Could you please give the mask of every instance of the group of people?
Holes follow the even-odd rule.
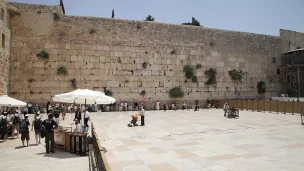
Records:
[[[18,139],[21,134],[22,147],[29,147],[30,134],[30,130],[35,132],[36,145],[41,144],[41,138],[45,137],[46,147],[46,153],[53,152],[54,154],[54,131],[59,125],[60,115],[64,121],[67,110],[64,104],[60,105],[51,105],[49,102],[47,105],[47,119],[42,120],[42,114],[40,114],[40,109],[37,105],[33,108],[35,115],[31,123],[29,120],[28,114],[30,108],[24,106],[23,110],[27,109],[27,113],[23,112],[24,115],[22,117],[20,110],[17,108],[13,108],[8,110],[4,110],[0,118],[0,139],[3,138],[3,141],[7,141],[8,135],[10,132],[13,140],[16,136]],[[76,127],[74,131],[77,132],[83,132],[89,127],[88,122],[90,119],[90,114],[87,108],[84,105],[81,111],[79,106],[78,108],[75,104],[75,115],[72,125],[74,122]],[[84,118],[84,126],[81,125],[82,118]],[[34,108],[37,106],[38,110]],[[81,116],[83,112],[83,117]]]

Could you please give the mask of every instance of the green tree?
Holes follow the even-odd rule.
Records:
[[[197,20],[193,17],[192,18],[192,22],[191,23],[189,22],[182,23],[182,25],[190,25],[197,26],[201,26],[199,21]]]
[[[149,14],[146,18],[146,19],[143,20],[145,21],[155,21],[155,18],[150,15]]]
[[[115,12],[113,7],[112,14],[112,18],[116,17],[115,16]]]

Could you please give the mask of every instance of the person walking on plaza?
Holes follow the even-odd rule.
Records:
[[[9,122],[10,124],[10,120],[8,116],[7,117],[8,113],[4,111],[3,113],[2,111],[2,114],[0,118],[0,139],[1,139],[3,135],[3,140],[6,141],[7,136],[10,125]]]
[[[160,102],[158,100],[156,103],[156,110],[160,110]]]
[[[36,115],[34,118],[33,123],[32,121],[32,126],[31,130],[32,132],[34,127],[35,135],[36,144],[37,146],[39,142],[40,145],[41,141],[40,142],[41,138],[41,126],[42,122],[41,117],[37,112]]]
[[[229,110],[229,106],[226,102],[223,107],[224,112],[224,116],[225,118],[228,108]]]
[[[53,111],[53,116],[55,117],[55,121],[59,126],[59,120],[60,114],[59,107],[56,106]]]
[[[182,110],[185,110],[186,107],[186,103],[184,101],[182,105]]]
[[[47,114],[51,113],[50,112],[50,110],[49,110],[51,105],[49,101],[46,106]]]
[[[26,107],[24,107],[23,110],[24,118],[25,116],[28,112],[28,108]]]
[[[88,110],[89,109],[86,109],[84,115],[84,122],[86,130],[89,126],[88,127],[88,122],[90,119],[90,114]]]
[[[51,114],[49,114],[47,119],[42,122],[42,126],[43,126],[46,132],[45,140],[46,144],[46,153],[53,152],[51,153],[55,153],[54,148],[54,129],[58,127],[58,125],[53,119],[53,115]]]
[[[27,105],[28,109],[28,114],[31,114],[32,112],[32,103],[30,101]]]
[[[65,119],[66,111],[67,110],[64,104],[62,104],[61,110],[63,121]]]
[[[165,101],[163,104],[164,111],[168,110],[167,109],[167,106]]]
[[[34,108],[34,113],[38,113],[39,109],[38,104],[36,104],[36,106]]]
[[[77,108],[75,112],[75,116],[74,121],[77,119],[79,119],[81,122],[81,113],[80,108]]]
[[[21,139],[23,147],[25,147],[24,143],[25,139],[27,143],[27,147],[29,146],[29,142],[30,138],[29,133],[29,129],[30,123],[28,119],[28,115],[25,115],[25,118],[21,121],[20,126]]]
[[[144,121],[145,117],[145,110],[143,107],[140,113],[141,119],[141,125],[139,126],[145,126],[145,119]]]
[[[20,126],[21,120],[20,116],[16,111],[15,114],[12,115],[11,122],[13,123],[12,134],[12,139],[14,139],[15,134],[15,130],[17,133],[17,138],[19,138],[20,128],[19,130]]]

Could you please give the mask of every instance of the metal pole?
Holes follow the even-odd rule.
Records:
[[[300,68],[298,65],[297,69],[298,73],[298,101],[300,97],[300,88],[301,90],[300,85]]]

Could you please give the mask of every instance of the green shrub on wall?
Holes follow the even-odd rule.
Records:
[[[108,90],[106,90],[105,93],[105,95],[109,96],[113,96],[113,95],[112,91]]]
[[[77,87],[76,83],[76,79],[71,79],[70,81],[73,88],[76,89]]]
[[[261,81],[257,83],[257,87],[259,95],[260,94],[264,94],[266,91],[266,85],[264,81]]]
[[[41,58],[48,59],[49,58],[49,54],[44,50],[41,51],[41,52],[36,55],[36,56]]]
[[[60,15],[56,13],[53,13],[53,19],[56,21],[60,19]]]
[[[192,79],[192,81],[193,83],[198,82],[197,76],[193,76]]]
[[[184,97],[184,93],[180,87],[175,87],[173,88],[169,91],[169,94],[172,99],[173,98],[180,98]]]
[[[205,84],[210,85],[216,84],[216,77],[217,73],[216,69],[212,68],[210,68],[210,69],[205,71],[205,75],[209,78],[208,79],[205,83]]]
[[[144,90],[140,92],[140,94],[143,98],[146,94],[146,91]]]
[[[197,69],[202,68],[202,65],[201,64],[197,64],[196,67]]]
[[[142,65],[143,68],[146,69],[148,64],[147,62],[144,62]]]
[[[233,70],[228,71],[229,74],[232,80],[241,81],[242,81],[243,77],[243,72],[241,71],[236,71],[235,69]]]
[[[193,67],[189,65],[185,65],[183,69],[184,73],[185,73],[185,77],[188,79],[191,79],[194,75],[194,71]]]
[[[68,73],[66,68],[62,66],[58,68],[57,71],[57,75],[67,75],[67,73]]]
[[[89,33],[89,34],[93,34],[97,32],[96,31],[95,29],[91,29]]]

